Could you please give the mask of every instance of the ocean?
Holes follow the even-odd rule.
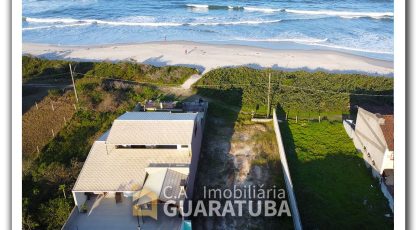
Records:
[[[248,1],[214,0],[210,1],[184,0],[153,1],[149,0],[23,0],[23,24],[22,33],[24,42],[53,44],[58,45],[97,45],[159,41],[191,41],[209,43],[247,45],[277,49],[330,49],[393,61],[393,26],[394,22],[393,1],[385,0],[286,0],[268,1],[254,0]]]

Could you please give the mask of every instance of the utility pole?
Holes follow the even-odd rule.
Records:
[[[74,80],[72,68],[71,63],[69,63],[70,71],[71,76],[74,90],[77,104],[79,102],[77,93],[75,85],[75,81]]]
[[[268,118],[270,113],[270,99],[271,83],[271,73],[269,73],[269,78],[268,87],[267,102],[267,113],[266,117]]]

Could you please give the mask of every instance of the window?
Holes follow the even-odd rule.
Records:
[[[371,157],[371,156],[369,152],[368,151],[367,155],[370,159]]]
[[[177,145],[116,145],[116,148],[119,149],[177,149]]]
[[[188,148],[188,145],[181,145],[181,148]]]
[[[375,165],[375,161],[373,160],[372,160],[372,165],[376,166]]]

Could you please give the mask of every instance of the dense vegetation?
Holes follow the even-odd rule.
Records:
[[[113,78],[143,82],[165,84],[174,84],[178,85],[183,83],[187,78],[199,72],[195,69],[181,66],[172,66],[156,67],[151,65],[136,63],[132,61],[128,61],[115,63],[107,62],[72,62],[60,60],[50,60],[29,56],[23,56],[23,68],[22,72],[24,81],[40,79],[40,78],[61,79],[65,79],[70,80],[69,62],[76,67],[75,72],[77,73],[74,75],[80,77],[80,74],[86,74],[93,77],[104,78]]]
[[[342,126],[342,122],[334,122],[325,121],[321,122],[301,122],[297,123],[289,122],[280,123],[280,127],[293,183],[299,210],[303,226],[308,229],[362,229],[369,226],[375,229],[393,229],[392,218],[388,218],[384,215],[392,213],[380,189],[376,179],[373,179],[365,165],[361,153],[357,152],[352,141],[347,135]]]
[[[22,75],[24,80],[34,78],[38,78],[44,76],[62,74],[69,74],[69,62],[67,61],[42,59],[34,57],[28,56],[22,56]]]
[[[105,62],[95,63],[92,69],[86,73],[92,75],[99,77],[110,77],[122,79],[127,80],[131,80],[135,81],[152,83],[171,84],[181,84],[188,78],[192,75],[198,73],[198,71],[187,67],[177,66],[171,66],[157,67],[149,65],[143,64],[139,64],[132,62],[110,63]]]
[[[110,128],[113,120],[127,110],[132,110],[137,102],[147,99],[165,99],[165,95],[161,94],[155,87],[143,85],[135,85],[126,83],[95,78],[82,78],[75,83],[79,94],[78,110],[56,136],[37,154],[33,158],[30,162],[26,162],[23,178],[23,229],[59,229],[66,220],[74,204],[71,195],[71,190],[79,173],[85,159],[94,140]],[[60,96],[51,91],[52,96]],[[66,97],[70,95],[61,95]]]
[[[245,67],[239,67],[237,68],[222,68],[213,70],[205,74],[195,85],[198,93],[209,96],[221,99],[230,104],[239,105],[245,110],[253,111],[263,113],[266,111],[268,87],[268,74],[271,73],[271,80],[270,107],[280,107],[291,116],[297,115],[302,116],[315,115],[338,114],[349,113],[351,106],[359,105],[364,103],[375,104],[393,104],[393,97],[378,97],[355,95],[353,94],[366,94],[393,95],[393,79],[391,78],[366,76],[357,74],[333,74],[322,72],[309,73],[304,71],[286,72],[274,70],[258,70]]]

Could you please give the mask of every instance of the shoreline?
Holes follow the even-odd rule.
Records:
[[[380,76],[385,76],[392,77],[394,73],[393,66],[393,62],[349,53],[326,49],[313,49],[309,50],[299,49],[271,49],[262,47],[234,44],[214,44],[185,41],[153,41],[155,42],[114,44],[94,45],[57,45],[37,43],[23,43],[22,48],[22,54],[27,54],[52,59],[58,59],[84,61],[115,61],[134,60],[138,62],[157,66],[170,65],[182,65],[197,68],[201,73],[205,73],[215,68],[239,66],[248,66],[254,68],[270,68],[288,71],[300,70],[311,71],[322,71],[334,73],[356,73]]]

